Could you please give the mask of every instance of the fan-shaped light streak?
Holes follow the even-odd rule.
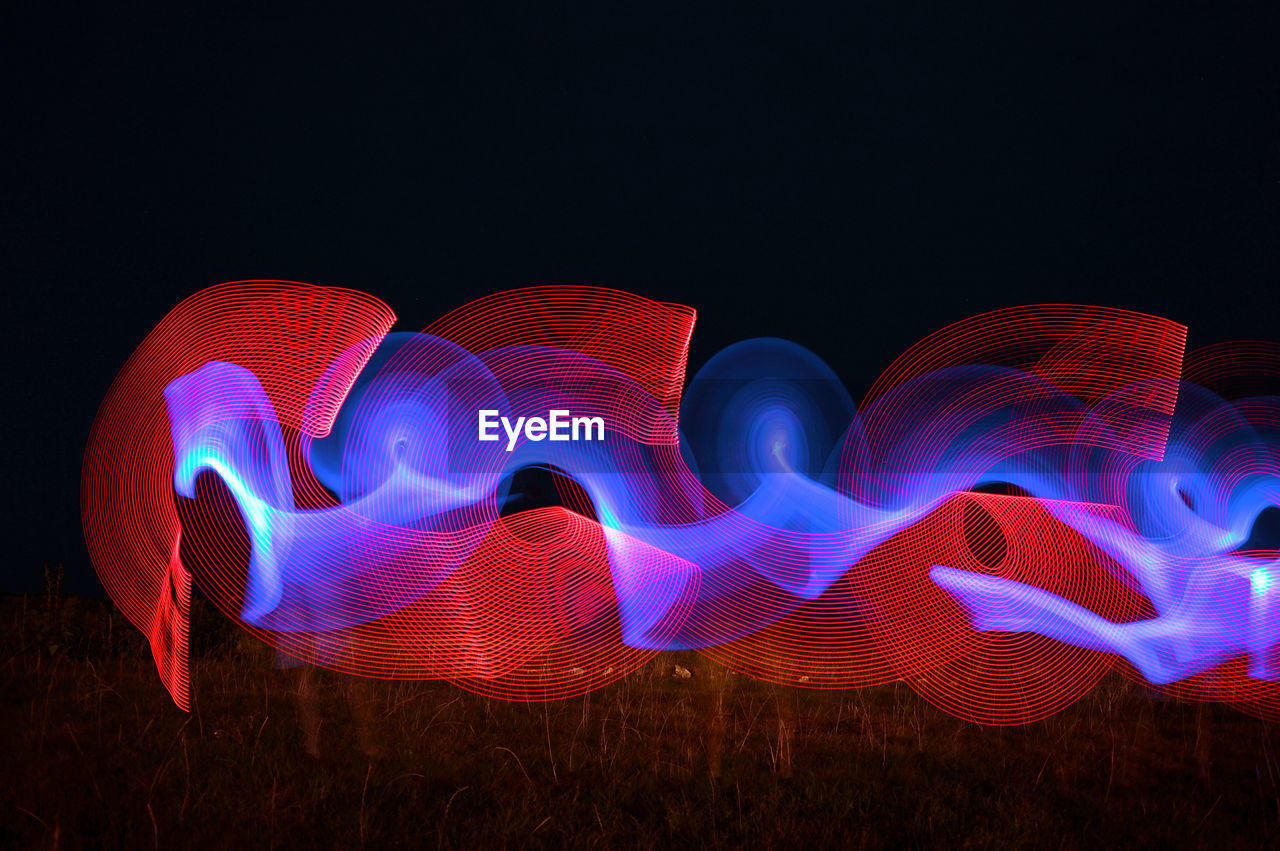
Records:
[[[1258,394],[1280,381],[1280,349],[1223,345],[1191,357],[1182,382],[1184,328],[1157,318],[1106,308],[1050,305],[1014,308],[962,321],[932,335],[891,364],[858,407],[824,362],[793,342],[746,340],[714,356],[681,393],[694,311],[596,287],[537,287],[497,294],[459,308],[422,333],[391,333],[391,309],[357,292],[282,282],[240,282],[203,290],[181,304],[144,341],[110,389],[91,433],[81,486],[86,540],[108,593],[150,640],[162,678],[180,707],[188,705],[187,614],[192,576],[214,603],[255,635],[304,660],[367,676],[450,679],[472,690],[518,700],[578,695],[627,674],[660,649],[693,649],[752,676],[810,687],[859,687],[901,677],[931,702],[962,717],[996,725],[1041,719],[1078,699],[1122,658],[1140,677],[1185,697],[1224,700],[1267,717],[1279,713],[1280,563],[1254,540],[1260,517],[1280,504],[1280,399]],[[564,506],[517,512],[519,472],[535,467],[554,475]]]

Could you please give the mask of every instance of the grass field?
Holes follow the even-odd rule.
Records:
[[[157,679],[142,637],[104,601],[35,596],[0,598],[3,632],[0,840],[14,847],[465,847],[555,845],[647,847],[764,845],[1045,847],[1152,846],[1258,847],[1280,843],[1280,730],[1225,707],[1154,698],[1120,677],[1109,679],[1078,705],[1046,721],[1020,728],[984,728],[943,715],[901,685],[847,692],[816,692],[775,686],[730,673],[694,654],[660,654],[642,671],[589,696],[545,704],[505,703],[473,695],[447,684],[358,681],[325,671],[308,675],[318,697],[318,757],[307,754],[300,672],[273,669],[270,648],[247,644],[208,610],[193,613],[193,713],[176,709]],[[676,664],[693,671],[689,680],[671,676]]]

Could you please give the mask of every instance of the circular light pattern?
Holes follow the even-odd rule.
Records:
[[[1280,717],[1280,559],[1263,520],[1280,505],[1280,399],[1280,346],[1232,343],[1191,354],[1183,371],[1185,329],[1167,320],[1109,308],[1054,305],[1012,308],[968,319],[934,333],[891,363],[858,407],[824,362],[796,344],[774,339],[744,341],[718,354],[684,387],[694,310],[599,287],[547,286],[498,293],[460,307],[420,333],[393,333],[390,307],[357,291],[257,280],[213,286],[182,302],[146,338],[112,385],[91,431],[82,478],[82,515],[91,557],[110,596],[149,639],[162,680],[180,707],[189,705],[187,625],[192,582],[249,632],[299,660],[367,677],[447,679],[478,693],[521,701],[577,696],[628,674],[663,649],[693,649],[742,673],[803,688],[854,688],[901,678],[935,706],[983,724],[1030,723],[1072,704],[1114,666],[1181,697],[1225,701],[1265,718]],[[561,505],[529,492],[528,470],[542,471]]]

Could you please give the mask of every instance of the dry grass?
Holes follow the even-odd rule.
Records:
[[[1280,841],[1279,730],[1224,707],[1154,699],[1121,679],[1109,680],[1077,706],[1045,722],[1021,728],[982,728],[935,711],[902,685],[850,692],[815,692],[773,686],[732,674],[693,654],[661,654],[643,671],[586,697],[541,705],[514,704],[485,699],[443,683],[374,682],[352,689],[343,677],[321,671],[319,759],[305,754],[294,672],[273,670],[269,649],[243,646],[207,613],[195,624],[194,710],[189,716],[173,707],[156,678],[140,635],[100,601],[3,598],[3,794],[0,798],[0,834],[16,847],[481,847],[497,845],[721,846],[797,844],[825,846],[1262,846]],[[357,718],[371,719],[364,748],[360,746]],[[675,664],[693,672],[689,680],[672,677]]]

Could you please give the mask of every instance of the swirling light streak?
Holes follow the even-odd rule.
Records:
[[[752,676],[809,687],[856,687],[902,678],[931,702],[962,717],[996,725],[1040,719],[1074,702],[1120,661],[1151,683],[1186,697],[1224,700],[1266,717],[1280,713],[1280,603],[1276,552],[1245,551],[1260,515],[1280,502],[1280,400],[1257,393],[1280,375],[1276,347],[1218,346],[1183,363],[1185,329],[1167,320],[1108,308],[1049,305],[1002,310],[945,327],[891,363],[858,407],[824,362],[793,342],[746,340],[713,357],[681,394],[694,311],[596,287],[537,287],[496,294],[459,308],[420,334],[391,333],[391,309],[357,292],[285,282],[237,282],[199,292],[173,310],[133,355],[103,403],[87,448],[81,492],[87,543],[108,593],[150,640],[162,679],[180,707],[188,705],[187,616],[192,575],[214,603],[255,635],[307,661],[366,676],[450,679],[472,690],[518,700],[577,695],[625,675],[661,649],[693,649]],[[477,411],[498,410],[515,422],[560,410],[605,422],[604,440],[477,439]],[[554,471],[564,507],[511,512],[513,475],[529,467]]]

